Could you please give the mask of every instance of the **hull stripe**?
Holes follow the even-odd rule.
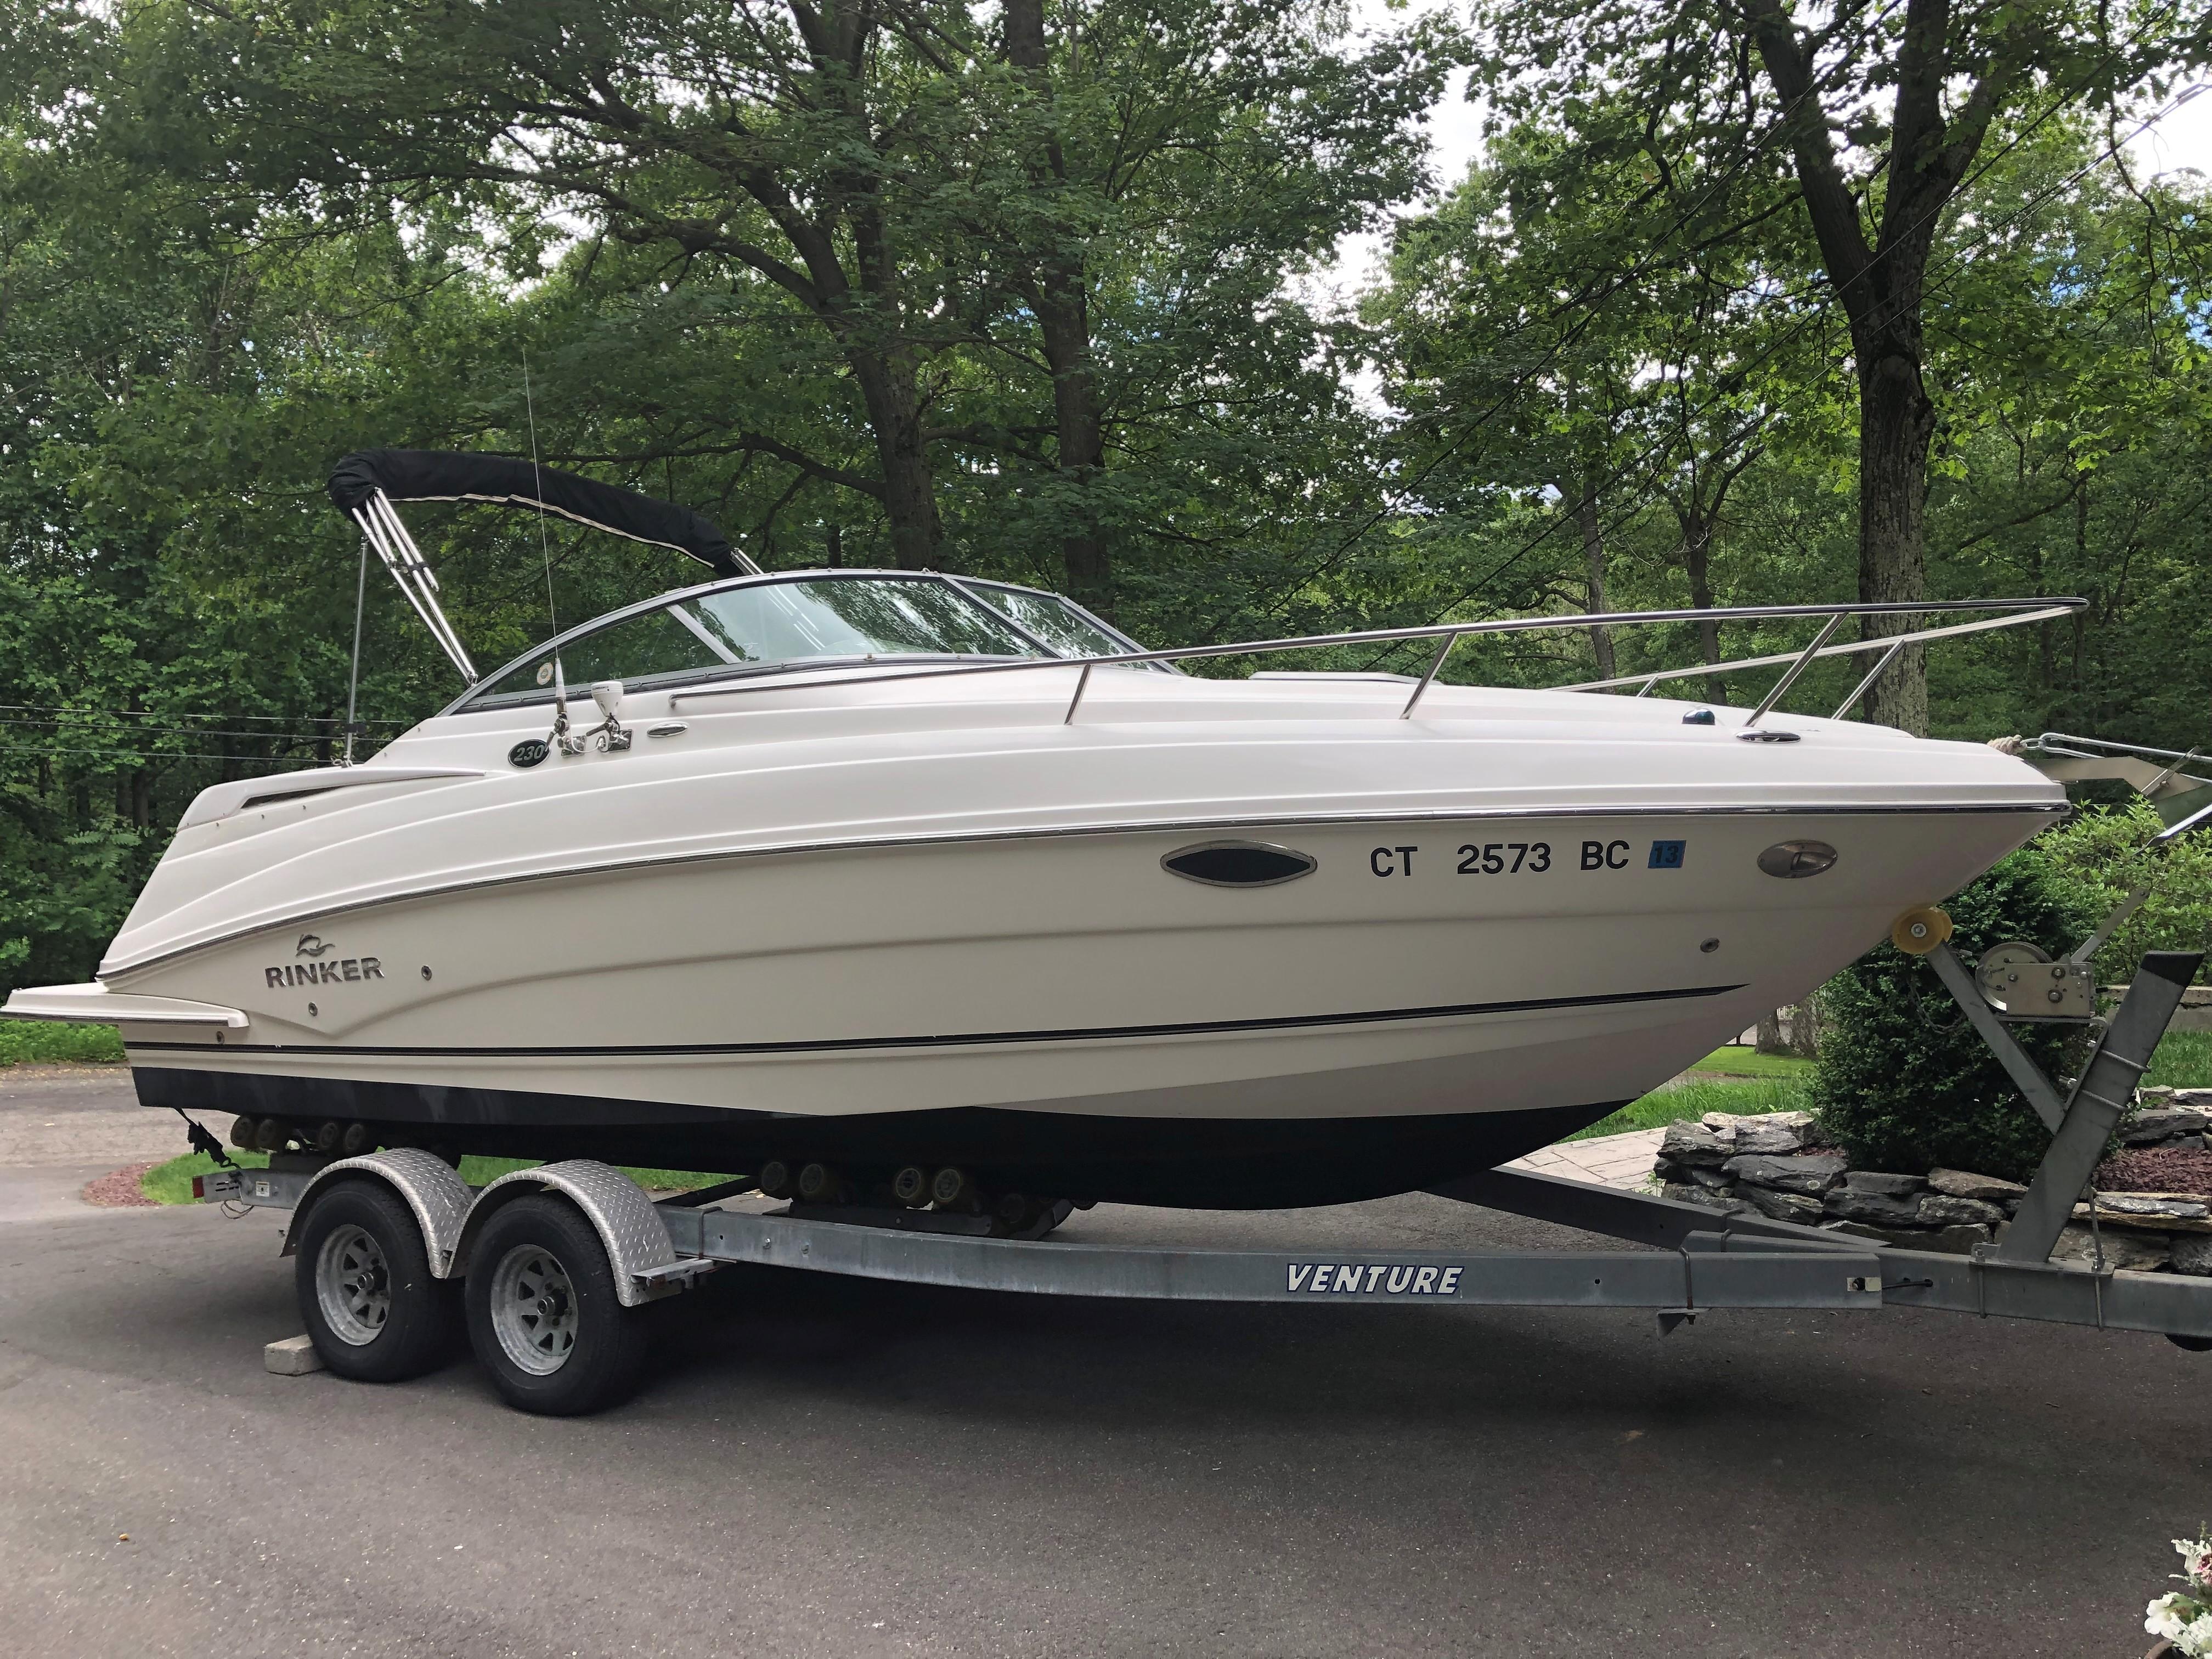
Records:
[[[371,1046],[132,1042],[129,1052],[187,1052],[202,1054],[278,1054],[304,1057],[356,1056],[483,1058],[564,1058],[708,1054],[773,1054],[1113,1040],[1304,1029],[1579,1008],[1713,997],[1743,988],[1741,983],[1601,994],[1299,1016],[1129,1026],[735,1043],[527,1047]]]

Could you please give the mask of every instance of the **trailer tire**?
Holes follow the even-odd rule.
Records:
[[[330,1370],[350,1380],[379,1383],[408,1380],[434,1370],[453,1357],[459,1334],[457,1286],[433,1276],[420,1224],[409,1207],[381,1182],[348,1178],[317,1194],[298,1233],[295,1265],[296,1296],[313,1346]]]
[[[636,1389],[647,1350],[642,1309],[622,1306],[608,1254],[595,1229],[571,1201],[551,1194],[533,1194],[510,1202],[489,1218],[471,1248],[465,1299],[471,1345],[506,1403],[523,1411],[555,1417],[587,1414],[618,1402]]]

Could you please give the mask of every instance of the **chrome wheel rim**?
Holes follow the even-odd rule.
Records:
[[[327,1327],[339,1340],[356,1346],[368,1346],[382,1333],[389,1319],[392,1304],[389,1268],[385,1254],[375,1238],[361,1226],[349,1224],[337,1227],[325,1239],[318,1255],[315,1284],[319,1309]]]
[[[563,1265],[550,1252],[538,1245],[520,1245],[507,1251],[495,1270],[489,1294],[490,1322],[503,1353],[515,1366],[533,1376],[549,1376],[560,1370],[574,1348],[579,1322],[574,1287]]]

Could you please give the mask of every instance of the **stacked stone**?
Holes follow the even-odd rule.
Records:
[[[1999,1237],[2027,1188],[2017,1183],[1968,1171],[1938,1169],[1925,1176],[1849,1170],[1840,1152],[1819,1143],[1811,1113],[1785,1112],[1743,1116],[1709,1113],[1700,1122],[1670,1126],[1654,1165],[1664,1196],[1727,1212],[1753,1212],[1777,1219],[1911,1248],[1962,1255]],[[2201,1194],[2099,1193],[2094,1235],[2086,1204],[2075,1206],[2077,1223],[2064,1229],[2052,1259],[2090,1262],[2100,1250],[2106,1267],[2142,1271],[2160,1268],[2212,1276],[2212,1206]],[[2147,1105],[2125,1127],[2129,1146],[2203,1146],[2212,1116],[2196,1104],[2148,1101],[2146,1090]],[[2176,1091],[2212,1103],[2212,1091]]]
[[[2212,1089],[2182,1089],[2148,1087],[2139,1091],[2139,1109],[2121,1125],[2119,1139],[2129,1148],[2168,1147],[2212,1150]]]

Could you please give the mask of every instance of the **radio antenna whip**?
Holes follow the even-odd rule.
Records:
[[[526,346],[521,353],[526,398],[526,409],[532,449],[533,486],[548,605],[550,638],[557,639],[559,633],[550,556],[550,542],[546,527],[538,441],[534,419],[534,402]],[[560,654],[556,645],[552,658],[556,699],[556,712],[551,733],[551,745],[565,755],[582,752],[583,739],[571,736],[566,707],[565,678]]]
[[[360,563],[357,577],[356,611],[349,675],[343,765],[351,766],[354,763],[356,734],[361,729],[356,718],[357,690],[365,599],[366,563],[369,550],[369,542],[365,532],[361,540]]]

